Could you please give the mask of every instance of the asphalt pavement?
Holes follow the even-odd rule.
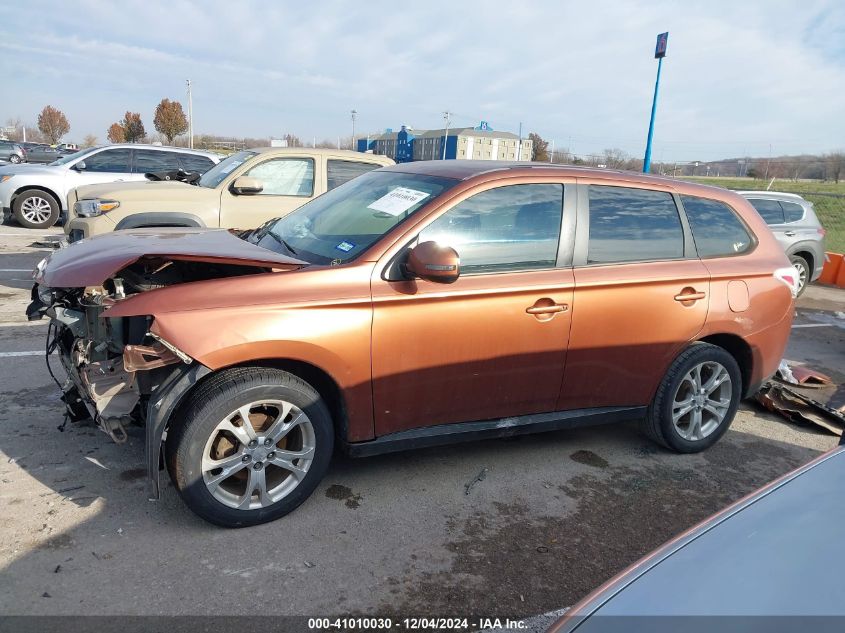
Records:
[[[31,284],[28,272],[50,250],[31,245],[43,236],[59,233],[0,226],[0,581],[0,614],[315,615],[373,614],[464,615],[527,617],[566,607],[653,548],[721,508],[836,444],[837,437],[789,424],[745,402],[728,434],[713,448],[699,455],[677,455],[658,448],[639,433],[636,424],[593,427],[508,440],[496,440],[355,460],[337,454],[323,483],[303,506],[284,519],[256,528],[232,531],[214,527],[191,515],[168,482],[159,501],[146,500],[142,429],[133,429],[126,444],[118,446],[87,422],[59,430],[63,412],[58,389],[47,373],[43,353],[46,322],[27,323],[23,314]],[[845,383],[845,320],[836,314],[845,308],[845,291],[811,287],[799,303],[797,326],[790,342],[788,357],[829,373],[839,384]],[[826,393],[836,401],[845,395],[841,387]]]

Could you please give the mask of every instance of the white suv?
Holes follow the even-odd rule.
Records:
[[[119,181],[144,180],[144,174],[150,172],[182,170],[203,173],[220,161],[220,156],[212,153],[172,147],[132,144],[118,144],[83,150],[59,159],[48,165],[11,165],[0,167],[0,206],[5,224],[13,217],[21,225],[30,228],[47,228],[53,225],[66,210],[67,193],[78,186]]]

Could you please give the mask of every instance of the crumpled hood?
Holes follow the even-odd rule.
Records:
[[[112,275],[143,257],[161,257],[173,260],[249,265],[288,270],[292,270],[306,266],[306,262],[282,255],[243,240],[224,229],[157,228],[126,230],[102,235],[78,241],[51,253],[37,268],[35,279],[39,284],[53,288],[71,288],[100,285]]]

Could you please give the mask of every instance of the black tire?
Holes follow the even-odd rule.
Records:
[[[799,272],[799,287],[797,293],[798,297],[804,292],[809,283],[812,271],[811,271],[809,262],[804,257],[797,255],[791,255],[789,258],[791,263],[794,265]],[[802,270],[805,271],[803,282],[801,281],[800,274]]]
[[[27,228],[42,229],[52,227],[59,218],[60,208],[58,201],[51,195],[43,191],[36,189],[31,189],[24,191],[15,198],[13,205],[13,213],[16,220],[20,225]],[[24,205],[27,204],[36,204],[45,209],[44,218],[41,222],[32,218],[28,219],[26,215],[28,212]],[[49,212],[45,207],[49,205]]]
[[[709,448],[728,430],[738,408],[742,390],[742,379],[739,367],[733,356],[721,347],[705,343],[699,342],[693,344],[678,356],[670,366],[660,384],[643,422],[643,429],[648,436],[660,445],[680,453],[695,453]],[[673,404],[681,386],[689,372],[702,363],[718,363],[726,370],[730,378],[730,402],[722,420],[715,429],[704,437],[694,440],[683,437],[673,422]]]
[[[204,519],[219,526],[235,528],[256,525],[277,519],[291,512],[309,497],[325,475],[333,452],[334,435],[331,417],[328,408],[317,391],[308,384],[290,373],[275,369],[254,367],[223,370],[198,386],[181,408],[178,415],[179,425],[169,430],[165,448],[166,461],[171,478],[180,495],[191,510]],[[291,491],[274,503],[259,508],[239,509],[228,506],[213,495],[205,483],[201,466],[204,451],[218,424],[239,407],[261,400],[285,400],[300,409],[308,418],[313,429],[314,455],[306,474]]]

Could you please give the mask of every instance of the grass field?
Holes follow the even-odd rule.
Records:
[[[775,180],[771,187],[771,191],[779,191],[799,194],[813,203],[816,212],[827,233],[825,240],[826,250],[841,253],[845,252],[845,180],[840,183],[809,181]],[[740,178],[690,177],[683,180],[740,190],[766,190],[769,181]],[[817,195],[819,194],[835,194],[833,195]]]

